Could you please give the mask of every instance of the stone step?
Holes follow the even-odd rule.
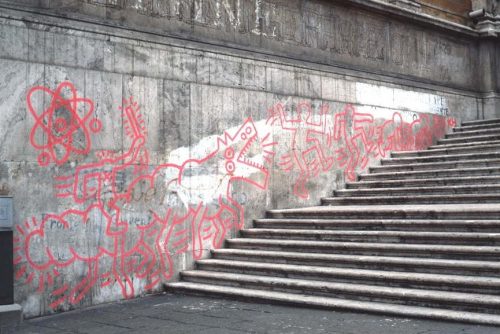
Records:
[[[475,126],[480,125],[499,124],[500,124],[500,118],[494,118],[496,119],[479,120],[465,121],[461,123],[461,127]]]
[[[471,185],[449,186],[436,186],[414,187],[377,188],[359,189],[352,189],[334,190],[334,197],[358,197],[381,196],[408,196],[431,195],[442,195],[465,194],[500,194],[500,184],[475,184]]]
[[[487,129],[491,129],[496,128],[500,129],[500,123],[495,124],[494,122],[493,124],[489,124],[462,126],[453,128],[453,132],[460,132],[473,131]]]
[[[500,193],[492,193],[488,194],[480,193],[478,194],[462,194],[440,195],[402,195],[380,196],[369,196],[363,197],[359,196],[347,197],[329,197],[321,199],[321,205],[387,205],[410,204],[441,204],[486,203],[500,203]]]
[[[482,176],[464,177],[442,178],[412,179],[369,181],[361,181],[349,183],[346,183],[346,190],[363,189],[388,188],[395,188],[400,187],[404,188],[421,187],[432,187],[455,186],[474,186],[477,184],[482,184],[493,185],[500,184],[500,175],[498,176]]]
[[[489,141],[500,140],[500,133],[495,133],[497,134],[480,135],[476,135],[464,136],[456,138],[449,138],[439,139],[437,140],[437,144],[456,144],[467,143],[485,141]]]
[[[242,238],[226,239],[227,247],[235,249],[244,249],[268,251],[287,251],[309,253],[335,254],[382,256],[412,257],[442,259],[470,260],[497,261],[500,253],[500,247],[492,246],[437,245],[419,244],[374,243],[360,242],[345,242],[298,240],[258,239]]]
[[[377,270],[392,270],[410,272],[456,274],[461,275],[478,276],[483,275],[496,277],[500,276],[500,263],[497,261],[473,261],[467,260],[423,258],[413,257],[379,256],[340,254],[324,254],[301,252],[292,252],[272,251],[245,249],[220,249],[211,251],[214,259],[238,261],[246,261],[264,263],[273,263],[317,266],[324,267],[336,267],[366,269]]]
[[[330,267],[326,267],[298,265],[241,261],[232,261],[208,259],[196,261],[196,267],[201,270],[256,275],[305,279],[312,279],[322,281],[368,284],[388,286],[430,289],[439,289],[445,291],[453,291],[471,293],[490,293],[497,294],[500,289],[500,277],[452,275],[393,271]]]
[[[432,231],[455,232],[489,232],[500,233],[500,220],[459,220],[403,219],[373,219],[370,217],[363,217],[366,219],[346,219],[342,220],[338,219],[262,219],[253,220],[255,228],[283,229],[288,229],[345,230],[370,231],[384,231],[388,230],[395,231]]]
[[[466,161],[477,160],[500,160],[500,151],[498,152],[475,153],[459,154],[455,154],[437,155],[429,156],[407,157],[402,157],[386,159],[381,159],[380,161],[382,166],[395,166],[411,164],[420,164],[440,162]]]
[[[435,162],[413,164],[393,165],[375,166],[368,169],[370,173],[383,173],[392,172],[415,171],[435,170],[452,169],[473,168],[496,167],[500,167],[500,159],[482,159],[478,160],[461,160],[457,161]]]
[[[500,316],[491,314],[459,311],[418,306],[412,306],[355,300],[325,297],[313,296],[302,294],[288,293],[231,287],[216,285],[185,282],[177,282],[165,284],[165,288],[169,291],[195,294],[220,296],[248,300],[300,306],[306,307],[374,313],[379,314],[387,314],[410,317],[420,317],[437,320],[442,320],[472,323],[490,325],[500,325]]]
[[[416,171],[401,171],[385,172],[362,174],[358,175],[359,180],[363,181],[384,180],[399,180],[399,181],[411,179],[447,178],[477,177],[492,176],[496,177],[500,175],[500,167],[483,167],[479,168],[459,168],[439,169]]]
[[[450,148],[439,148],[423,150],[415,151],[407,151],[391,152],[391,157],[394,158],[424,157],[430,156],[449,155],[460,154],[479,153],[496,152],[500,152],[500,141],[496,144],[486,144],[471,146],[460,147]]]
[[[453,144],[441,144],[433,145],[428,147],[427,150],[433,150],[452,149],[465,148],[474,147],[479,148],[483,146],[490,145],[495,145],[500,143],[500,140],[491,140],[487,141],[476,141],[468,142]]]
[[[500,132],[500,125],[497,125],[497,127],[482,129],[470,129],[472,130],[466,129],[462,129],[462,131],[455,131],[451,133],[446,134],[445,138],[449,139],[454,138],[458,138],[474,136],[493,135],[499,134]]]
[[[368,231],[336,230],[308,230],[300,229],[296,230],[288,229],[274,229],[254,228],[239,231],[242,238],[271,239],[304,240],[354,242],[408,243],[413,244],[437,244],[435,243],[454,245],[467,245],[471,246],[475,245],[482,246],[487,245],[489,246],[500,245],[500,233],[468,232],[439,232],[417,231]]]
[[[425,305],[429,307],[446,307],[450,309],[477,312],[485,312],[496,314],[500,313],[500,296],[470,293],[451,292],[436,290],[427,290],[377,286],[377,285],[322,281],[242,274],[198,270],[181,272],[181,276],[184,281],[195,283],[219,285],[242,288],[250,288],[267,291],[273,291],[295,293],[302,293],[306,291],[310,295],[329,297],[354,299],[364,301],[370,301],[408,305]]]
[[[500,216],[500,204],[486,204],[447,204],[425,205],[378,205],[368,206],[362,205],[358,206],[354,205],[348,206],[321,206],[289,209],[271,210],[267,210],[267,218],[290,218],[323,219],[366,219],[367,216],[371,219],[435,219],[458,220],[497,220]]]

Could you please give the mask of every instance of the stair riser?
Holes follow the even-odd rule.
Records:
[[[482,125],[487,125],[500,124],[500,119],[488,119],[486,120],[482,119],[484,120],[480,120],[466,121],[462,122],[461,127],[475,126]]]
[[[346,223],[336,224],[317,224],[309,222],[305,219],[304,223],[287,223],[285,222],[267,223],[254,222],[254,228],[281,229],[305,229],[309,230],[313,229],[320,230],[352,230],[359,231],[363,230],[368,231],[408,231],[449,232],[472,232],[495,233],[500,233],[500,225],[493,225],[473,226],[467,223],[452,225],[447,224],[445,225],[437,223],[433,225],[416,223],[402,224],[382,224],[375,222],[370,222],[368,219],[366,223],[360,224],[359,223],[353,224]]]
[[[456,138],[445,139],[441,139],[437,141],[438,145],[442,144],[446,145],[447,144],[452,144],[471,143],[481,141],[491,141],[500,140],[500,134],[491,134],[493,135],[477,136],[467,136]]]
[[[361,260],[337,260],[305,259],[295,259],[292,257],[275,257],[255,256],[249,257],[245,255],[215,253],[213,256],[214,259],[238,261],[244,261],[264,263],[274,263],[313,266],[346,268],[372,270],[381,270],[438,274],[464,275],[473,276],[485,276],[500,277],[500,269],[485,269],[480,267],[470,268],[461,268],[457,266],[452,268],[443,266],[419,265],[414,264],[409,261],[405,263],[396,264],[392,263],[384,263],[364,262]]]
[[[228,267],[220,265],[206,264],[198,264],[197,268],[202,270],[242,274],[292,278],[299,279],[311,279],[330,282],[338,282],[347,283],[366,284],[386,286],[410,288],[433,289],[447,291],[465,292],[474,293],[498,293],[499,287],[490,287],[486,285],[474,285],[476,286],[453,284],[445,284],[430,282],[425,282],[410,278],[406,279],[399,279],[395,277],[382,277],[374,276],[364,277],[356,275],[338,273],[334,275],[312,272],[296,272],[289,270],[285,271],[244,267]]]
[[[385,159],[381,160],[381,166],[401,166],[418,164],[423,163],[449,162],[460,161],[466,161],[490,159],[500,159],[500,153],[496,152],[491,153],[486,153],[470,155],[456,155],[428,157],[419,157],[403,158],[399,158]]]
[[[359,176],[359,181],[370,181],[393,180],[397,180],[401,181],[407,179],[420,179],[439,178],[443,178],[450,177],[448,178],[459,177],[486,176],[500,176],[500,168],[492,168],[487,170],[479,170],[475,169],[447,171],[447,170],[420,172],[410,172],[398,174],[386,174],[378,175],[377,173],[371,174],[364,174]]]
[[[409,187],[434,187],[457,186],[471,186],[479,184],[498,185],[500,186],[500,178],[486,178],[482,179],[445,179],[433,181],[426,180],[396,181],[383,181],[370,183],[364,182],[350,183],[346,184],[346,190],[363,189],[386,188]]]
[[[498,261],[498,254],[485,252],[472,253],[468,252],[442,252],[423,250],[388,249],[380,248],[358,248],[350,246],[342,247],[330,247],[306,246],[302,245],[299,247],[294,245],[250,244],[232,244],[228,241],[228,247],[234,249],[272,251],[305,252],[311,253],[332,254],[358,255],[377,256],[415,257],[425,258],[446,259],[478,260],[491,261]]]
[[[327,234],[317,235],[304,233],[299,235],[295,234],[291,235],[285,233],[281,234],[275,233],[258,233],[242,230],[241,233],[242,237],[249,238],[269,239],[292,240],[305,240],[324,241],[347,242],[392,243],[426,244],[434,245],[440,243],[438,244],[455,245],[484,246],[491,246],[500,245],[500,239],[486,238],[482,239],[468,238],[460,238],[416,237],[409,236],[407,237],[386,236],[348,235],[347,236]]]
[[[500,152],[500,145],[497,145],[489,147],[485,147],[482,145],[478,146],[459,148],[442,150],[444,149],[437,149],[421,151],[405,152],[392,152],[391,155],[392,158],[400,158],[423,157],[430,157],[444,155],[470,154],[475,153],[489,153]]]
[[[486,147],[490,145],[500,145],[500,140],[491,140],[489,141],[477,141],[465,143],[447,144],[438,144],[427,147],[427,150],[432,151],[452,150],[470,148],[476,148],[480,149],[484,147]]]
[[[471,130],[455,131],[451,133],[446,134],[445,139],[465,138],[463,137],[479,136],[498,135],[500,132],[500,128],[497,127],[491,128]]]
[[[303,212],[298,211],[284,212],[277,212],[271,211],[267,212],[268,218],[274,218],[311,219],[411,219],[454,220],[497,220],[500,216],[500,211],[471,211],[465,212],[443,211],[408,211],[400,210],[388,211],[370,210],[367,208],[364,212],[342,211],[337,211],[333,214],[326,211],[319,211],[315,212],[311,211]]]
[[[458,188],[448,188],[440,189],[439,187],[419,189],[418,190],[402,189],[386,189],[363,191],[364,190],[350,191],[341,190],[339,191],[334,191],[334,197],[358,197],[381,196],[415,196],[428,194],[429,195],[446,195],[450,196],[458,194],[500,194],[500,186],[496,187],[486,187],[477,185],[476,187]]]
[[[464,126],[453,128],[453,132],[466,132],[482,130],[497,129],[499,129],[500,131],[500,124],[486,124],[484,125],[474,125]]]
[[[490,197],[471,197],[455,198],[451,197],[445,198],[411,198],[413,197],[405,198],[401,197],[387,198],[380,198],[376,197],[370,198],[344,197],[321,199],[322,205],[383,205],[414,204],[460,204],[483,203],[500,203],[500,195]]]
[[[466,305],[462,302],[456,302],[433,300],[426,298],[405,297],[400,295],[390,296],[375,292],[365,291],[361,293],[357,291],[346,291],[343,289],[337,289],[325,287],[316,287],[270,284],[266,282],[252,282],[227,279],[199,278],[201,277],[182,276],[183,280],[189,282],[205,284],[215,284],[234,287],[283,292],[305,294],[317,296],[343,298],[354,300],[370,301],[392,303],[407,305],[431,307],[445,307],[450,309],[475,312],[500,313],[499,309],[500,305]]]
[[[425,165],[427,164],[403,165],[386,166],[376,167],[370,167],[369,169],[370,173],[382,173],[397,172],[426,171],[431,170],[454,169],[471,168],[475,168],[500,167],[500,160],[486,160],[484,161],[466,161],[445,163],[433,164]]]

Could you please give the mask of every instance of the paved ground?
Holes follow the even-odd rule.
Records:
[[[307,309],[283,306],[275,306],[220,299],[166,294],[117,303],[104,305],[26,321],[13,333],[97,333],[101,334],[128,333],[139,333],[143,334],[156,333],[172,334],[183,333],[217,334],[258,333],[306,333],[353,334],[500,334],[500,328],[462,324],[351,313]]]

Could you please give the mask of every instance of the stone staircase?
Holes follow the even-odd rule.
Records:
[[[254,228],[241,231],[240,238],[227,240],[225,249],[212,250],[212,258],[196,262],[197,269],[181,272],[181,281],[167,284],[166,288],[171,291],[213,295],[304,306],[468,322],[500,326],[500,119],[467,122],[424,151],[393,153],[390,159],[383,159],[380,166],[370,168],[369,173],[360,175],[358,182],[346,183],[346,189],[335,191],[334,197],[322,199],[323,206],[269,211],[266,219],[255,220]]]

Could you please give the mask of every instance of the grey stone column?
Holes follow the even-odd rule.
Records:
[[[482,94],[482,109],[484,118],[492,118],[500,117],[500,20],[500,8],[498,0],[472,0],[472,11],[469,16],[473,19],[475,27],[480,34],[479,47],[480,74],[480,90]]]

